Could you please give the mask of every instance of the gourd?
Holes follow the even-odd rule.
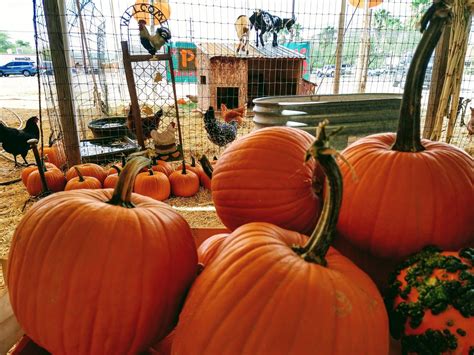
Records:
[[[75,177],[71,179],[67,182],[64,190],[67,191],[71,190],[84,189],[98,189],[102,188],[102,184],[101,183],[97,178],[90,176],[84,176],[81,172],[79,167],[75,166],[74,168],[76,171],[78,176]]]
[[[448,144],[420,139],[420,106],[423,81],[428,62],[441,34],[448,17],[448,12],[443,6],[443,2],[439,2],[429,11],[422,22],[430,24],[425,31],[413,58],[408,73],[400,113],[399,126],[396,134],[389,133],[373,135],[360,139],[344,150],[342,154],[352,166],[358,177],[357,182],[353,179],[349,168],[345,165],[341,166],[345,187],[345,193],[338,224],[338,234],[342,240],[374,256],[398,261],[430,244],[436,245],[444,249],[453,250],[472,244],[474,232],[474,202],[472,193],[474,160],[462,150]]]
[[[320,162],[328,181],[322,213],[314,232],[310,238],[298,233],[265,222],[256,222],[243,225],[227,236],[190,289],[175,332],[172,349],[172,354],[331,354],[335,355],[360,354],[388,354],[388,320],[382,299],[371,279],[347,259],[330,246],[333,237],[342,196],[342,181],[337,164],[326,144],[324,130],[322,126],[311,152]]]
[[[167,199],[170,195],[171,189],[170,182],[168,178],[164,173],[160,172],[155,172],[151,169],[149,169],[148,172],[143,172],[138,175],[135,182],[134,191],[142,195],[150,197],[156,200],[162,201]]]
[[[391,335],[396,339],[401,339],[402,353],[419,354],[439,354],[443,353],[468,354],[474,352],[474,294],[474,248],[466,248],[456,252],[442,251],[438,248],[430,246],[410,257],[400,265],[391,277],[390,286],[385,299],[389,315]]]
[[[195,195],[199,190],[199,176],[192,171],[186,169],[185,161],[183,159],[182,165],[182,169],[179,171],[174,171],[169,177],[171,185],[171,191],[174,196],[183,197],[190,197]]]
[[[133,354],[140,353],[166,336],[174,327],[186,293],[196,276],[197,262],[196,248],[190,227],[183,217],[166,204],[131,192],[136,173],[149,164],[149,159],[137,157],[128,162],[115,189],[65,191],[50,195],[36,203],[28,210],[15,230],[8,260],[7,281],[13,311],[22,328],[34,342],[53,354]]]
[[[71,167],[66,173],[66,178],[69,182],[72,178],[78,176],[75,167],[76,167],[80,168],[81,172],[84,176],[90,176],[94,177],[99,180],[102,185],[107,175],[108,175],[106,170],[99,165],[92,163],[83,163],[85,164],[81,164]]]
[[[313,173],[315,165],[314,160],[304,161],[303,157],[315,138],[308,133],[298,129],[286,127],[270,127],[257,130],[235,141],[227,148],[214,166],[211,187],[213,200],[217,214],[223,223],[228,229],[233,230],[242,225],[253,221],[268,222],[286,229],[294,230],[303,233],[310,233],[315,226],[320,208],[319,190],[316,194],[313,189]],[[322,184],[315,179],[314,184]]]

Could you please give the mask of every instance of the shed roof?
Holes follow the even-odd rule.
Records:
[[[206,42],[198,43],[197,46],[202,52],[211,58],[218,57],[250,58],[270,58],[293,59],[305,59],[305,56],[293,50],[280,45],[273,48],[269,42],[265,47],[257,47],[253,44],[248,44],[249,51],[248,55],[241,52],[237,54],[236,49],[238,45],[237,43],[228,43]]]

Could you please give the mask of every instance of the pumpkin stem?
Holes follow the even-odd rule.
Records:
[[[110,167],[117,171],[117,173],[120,177],[121,170],[117,165],[113,165]]]
[[[342,192],[343,188],[342,177],[337,163],[334,157],[335,151],[329,147],[329,140],[325,131],[325,127],[329,122],[325,120],[319,124],[315,141],[308,151],[306,157],[307,161],[311,156],[316,159],[326,175],[326,193],[324,199],[322,211],[317,224],[311,236],[306,244],[302,247],[298,246],[293,248],[301,257],[307,261],[326,266],[327,263],[325,257],[334,237],[342,199]]]
[[[79,178],[79,182],[84,182],[84,178],[80,170],[77,166],[74,166],[74,170],[75,169],[77,173]]]
[[[51,192],[50,190],[49,190],[45,176],[46,168],[46,164],[43,163],[43,161],[40,156],[37,146],[38,140],[36,139],[31,139],[26,142],[31,145],[30,146],[33,151],[36,163],[38,167],[39,172],[43,190],[42,195],[44,196],[52,193]]]
[[[122,168],[125,167],[126,163],[126,156],[123,154],[122,153],[121,160]]]
[[[114,205],[129,208],[135,207],[131,201],[131,197],[136,175],[144,168],[150,165],[150,159],[143,157],[134,157],[127,162],[122,171],[120,175],[112,197],[107,203]]]
[[[154,174],[152,169],[148,169],[149,175],[151,176],[155,175]]]
[[[408,72],[401,105],[398,129],[395,143],[391,149],[395,151],[406,152],[417,152],[425,150],[421,142],[420,133],[420,109],[423,84],[427,67],[431,56],[439,40],[445,25],[450,17],[449,6],[443,1],[436,1],[427,11],[423,17],[421,31],[423,34],[421,41],[418,45],[410,65]],[[427,22],[429,22],[428,28],[425,30]]]
[[[182,162],[182,174],[185,175],[187,174],[186,170],[185,161],[184,159]]]
[[[191,156],[191,167],[196,167],[196,162],[194,156]]]
[[[202,155],[202,156],[199,161],[200,161],[202,167],[205,174],[211,179],[212,179],[213,171],[213,167],[206,155]]]

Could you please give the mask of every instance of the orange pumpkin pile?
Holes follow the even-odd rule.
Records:
[[[189,226],[183,218],[167,205],[153,199],[131,193],[136,174],[150,162],[144,158],[134,158],[125,167],[115,190],[79,190],[60,192],[42,199],[29,209],[15,231],[10,252],[7,277],[11,303],[16,316],[23,329],[33,341],[53,354],[106,354],[139,353],[166,336],[173,328],[186,292],[196,275],[197,265],[196,249]]]
[[[283,127],[263,128],[233,142],[216,162],[184,163],[174,171],[170,164],[138,157],[109,172],[92,164],[82,164],[67,172],[68,184],[89,177],[116,189],[66,191],[54,194],[33,205],[17,227],[11,247],[7,280],[14,312],[24,330],[36,342],[52,353],[137,353],[147,350],[151,354],[361,354],[376,355],[389,353],[389,333],[401,342],[403,354],[470,353],[474,336],[472,296],[474,285],[472,158],[452,146],[420,139],[420,105],[422,85],[427,65],[450,13],[443,2],[434,2],[422,24],[428,24],[408,72],[397,134],[380,134],[361,139],[340,154],[331,148],[325,131],[326,121],[319,124],[316,138],[300,130]],[[189,226],[173,209],[160,201],[171,196],[193,196],[201,185],[210,185],[216,212],[230,233],[216,234],[202,243],[197,251]],[[32,169],[24,173],[27,187],[36,172]],[[394,263],[401,263],[389,279],[387,271]],[[60,170],[46,166],[51,177]],[[423,248],[421,253],[408,257]]]

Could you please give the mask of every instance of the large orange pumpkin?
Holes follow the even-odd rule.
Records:
[[[349,168],[344,164],[341,168],[346,188],[338,225],[338,232],[342,239],[376,256],[398,260],[428,245],[433,244],[448,250],[458,249],[473,243],[474,233],[474,213],[473,182],[474,160],[462,150],[448,144],[426,140],[420,140],[420,105],[423,81],[428,62],[437,43],[447,18],[443,8],[435,11],[418,47],[409,69],[401,107],[398,131],[396,135],[391,133],[374,135],[361,139],[345,149],[342,153],[355,170],[358,180],[353,179]],[[433,6],[442,6],[443,2]]]
[[[165,174],[165,175],[169,177],[174,170],[173,169],[170,164],[162,160],[160,160],[155,157],[154,159],[153,157],[153,163],[152,167],[153,171],[161,172]]]
[[[224,152],[214,167],[211,186],[212,196],[218,216],[226,227],[232,230],[246,223],[257,221],[272,223],[287,229],[309,233],[315,225],[319,211],[319,198],[312,190],[312,179],[315,162],[311,160],[305,163],[304,159],[305,153],[315,138],[308,133],[297,129],[286,127],[271,127],[255,131],[232,143]]]
[[[104,168],[99,165],[92,163],[83,163],[85,164],[81,164],[71,167],[66,173],[66,178],[68,181],[74,177],[77,177],[78,175],[76,170],[75,167],[79,167],[81,172],[85,176],[90,176],[94,177],[100,181],[102,183],[103,183],[108,174],[107,173],[107,172]]]
[[[34,204],[27,212],[15,230],[9,257],[7,278],[11,303],[16,317],[24,331],[39,345],[54,354],[137,354],[166,336],[174,327],[187,290],[196,276],[197,261],[196,248],[190,228],[185,219],[164,203],[131,192],[135,176],[141,168],[148,165],[149,161],[141,156],[128,161],[116,189],[66,191],[51,195]]]
[[[422,251],[410,257],[399,266],[392,276],[386,298],[386,303],[390,320],[390,330],[393,337],[401,340],[403,354],[472,354],[474,347],[474,248],[467,248],[457,252],[443,252],[439,249],[434,247],[427,247]]]
[[[314,150],[328,178],[329,184],[321,218],[311,238],[268,223],[257,222],[243,225],[227,236],[195,282],[188,295],[177,326],[172,347],[172,354],[329,354],[336,355],[359,354],[377,355],[388,353],[388,320],[382,299],[371,279],[347,259],[330,246],[333,237],[342,196],[342,181],[336,162],[324,146]],[[321,137],[316,142],[323,142]]]

